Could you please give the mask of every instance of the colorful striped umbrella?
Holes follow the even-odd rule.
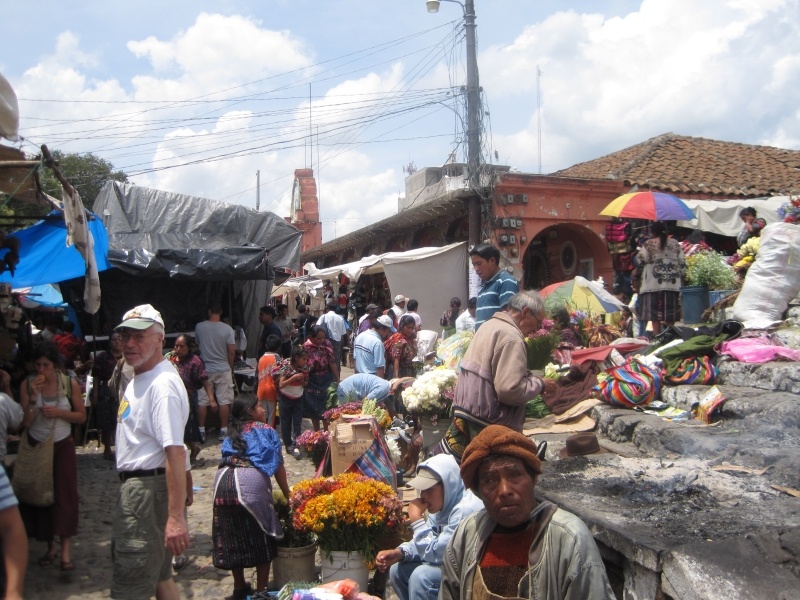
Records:
[[[545,304],[548,309],[552,309],[564,304],[570,310],[580,310],[598,314],[618,312],[624,304],[605,290],[600,284],[586,279],[577,275],[573,280],[552,284],[542,289],[538,292],[545,300]]]
[[[616,198],[598,214],[605,216],[659,221],[668,220],[691,220],[696,218],[691,209],[680,199],[669,194],[659,192],[644,191],[625,194]]]

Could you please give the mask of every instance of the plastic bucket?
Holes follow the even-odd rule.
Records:
[[[431,423],[430,417],[424,416],[419,417],[420,427],[422,434],[422,447],[425,457],[428,457],[428,453],[434,449],[442,440],[447,430],[452,423],[452,419],[443,418],[439,418],[436,424]]]
[[[335,551],[331,551],[328,553],[324,553],[321,560],[322,568],[322,577],[323,583],[345,579],[350,579],[358,583],[361,590],[366,591],[368,587],[369,579],[369,571],[365,557],[359,552]]]
[[[701,323],[703,313],[709,306],[709,290],[704,286],[691,286],[681,288],[682,323],[691,324]]]
[[[712,306],[731,294],[735,292],[735,290],[709,290],[709,306]]]
[[[316,543],[308,546],[292,548],[278,546],[276,558],[272,562],[273,581],[272,589],[280,589],[287,583],[295,581],[312,582],[317,580],[316,567]]]

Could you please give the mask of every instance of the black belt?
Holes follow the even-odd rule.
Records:
[[[154,469],[143,469],[131,471],[127,471],[119,472],[119,477],[122,482],[124,482],[131,478],[136,477],[144,477],[160,475],[164,475],[166,472],[166,468],[156,468]]]

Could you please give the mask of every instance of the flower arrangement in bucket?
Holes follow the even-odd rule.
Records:
[[[406,410],[414,414],[427,419],[434,423],[439,419],[448,417],[454,397],[457,375],[454,370],[445,368],[437,368],[422,373],[411,385],[401,393]]]
[[[336,551],[361,552],[367,560],[374,560],[378,543],[382,536],[399,531],[403,521],[402,502],[393,488],[386,484],[361,475],[345,473],[336,476],[302,481],[293,487],[289,503],[293,518],[293,526],[299,531],[315,535],[320,549],[327,554]]]
[[[316,543],[316,538],[312,533],[297,529],[294,524],[289,502],[280,490],[275,490],[273,494],[274,507],[279,520],[283,529],[284,535],[282,539],[278,541],[278,546],[288,548],[299,548],[308,546]]]
[[[688,285],[699,286],[704,286],[711,290],[725,290],[736,289],[738,285],[737,278],[732,266],[728,265],[726,259],[719,253],[712,251],[700,251],[686,258],[687,265],[685,277]]]

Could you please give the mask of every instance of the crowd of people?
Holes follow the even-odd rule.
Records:
[[[192,502],[190,472],[204,446],[209,412],[218,418],[221,461],[214,484],[212,564],[233,573],[235,600],[253,593],[243,569],[256,567],[256,589],[265,589],[281,529],[271,502],[274,484],[289,497],[284,456],[302,456],[297,444],[303,418],[316,430],[327,427],[323,416],[333,396],[339,400],[373,398],[383,403],[392,418],[407,416],[400,392],[417,374],[418,332],[438,325],[444,335],[471,331],[475,335],[461,361],[453,406],[454,418],[435,454],[420,464],[409,484],[420,494],[407,508],[411,541],[377,554],[376,568],[388,572],[400,598],[541,597],[612,598],[605,571],[590,533],[578,518],[548,503],[536,503],[534,489],[540,474],[540,449],[522,433],[525,404],[555,384],[528,371],[525,337],[540,329],[545,318],[552,317],[564,340],[576,335],[566,310],[548,315],[537,292],[519,290],[518,282],[501,265],[500,251],[488,243],[470,249],[470,260],[482,283],[479,292],[464,303],[454,296],[436,325],[422,322],[418,300],[396,293],[390,305],[366,304],[363,314],[349,322],[345,317],[349,299],[333,294],[316,320],[302,304],[296,320],[289,319],[286,305],[261,307],[255,394],[237,393],[233,371],[238,350],[235,330],[222,320],[223,306],[213,301],[192,335],[180,334],[166,355],[164,323],[158,310],[147,304],[128,311],[109,338],[108,348],[89,361],[94,382],[91,400],[106,459],[115,461],[122,487],[112,527],[113,598],[178,598],[172,572],[183,567],[189,540],[185,507]],[[67,322],[42,327],[30,372],[13,393],[10,376],[0,370],[0,439],[22,426],[28,446],[52,444],[52,503],[43,507],[14,496],[5,472],[0,471],[0,537],[15,541],[18,552],[5,552],[6,598],[20,597],[29,537],[46,544],[39,565],[56,564],[63,571],[74,570],[70,542],[78,532],[77,466],[73,428],[88,419],[80,384],[68,374],[87,358],[85,346]],[[659,222],[635,252],[633,285],[638,287],[637,319],[668,325],[681,318],[677,293],[685,263],[684,251]],[[760,226],[754,215],[746,214],[744,234],[756,235]],[[356,374],[341,379],[346,350],[351,354]]]

